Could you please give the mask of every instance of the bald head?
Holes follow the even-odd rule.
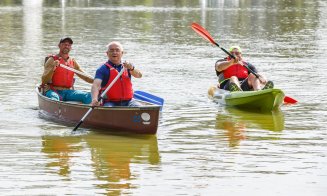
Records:
[[[121,43],[117,41],[114,41],[110,42],[107,46],[107,51],[111,50],[109,49],[112,48],[117,48],[117,47],[122,51],[123,51],[123,47]]]
[[[118,42],[116,41],[112,41],[114,42],[110,42],[107,46],[107,54],[108,58],[111,62],[115,64],[119,64],[121,63],[121,59],[123,55],[123,49],[122,45]]]

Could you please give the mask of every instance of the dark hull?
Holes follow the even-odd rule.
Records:
[[[81,126],[84,127],[95,128],[107,130],[113,132],[129,132],[143,134],[156,134],[158,128],[159,114],[160,110],[160,106],[147,104],[141,107],[98,107],[94,108],[92,112],[86,118]],[[85,114],[90,108],[90,106],[82,104],[57,101],[52,100],[44,96],[40,93],[38,88],[36,88],[38,96],[39,108],[44,112],[51,118],[55,118],[57,120],[68,123],[78,123]]]

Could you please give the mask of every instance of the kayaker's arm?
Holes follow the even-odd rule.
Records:
[[[217,62],[215,66],[215,69],[219,72],[221,72],[229,67],[234,64],[238,63],[238,61],[239,61],[237,57],[235,58],[237,59],[232,59],[228,61]]]
[[[259,73],[258,72],[258,71],[255,66],[250,63],[246,62],[244,63],[246,64],[248,69],[250,69],[249,72],[250,75],[251,71],[252,71],[257,75],[259,80],[261,84],[265,84],[267,82],[267,78],[261,74]]]
[[[257,73],[256,73],[261,84],[266,84],[267,80],[267,79],[264,75]]]

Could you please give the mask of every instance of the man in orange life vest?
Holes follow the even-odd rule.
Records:
[[[215,65],[215,69],[218,77],[219,83],[219,88],[232,91],[245,91],[265,89],[273,88],[273,81],[267,81],[265,77],[257,73],[257,69],[249,63],[244,61],[242,57],[242,52],[240,46],[232,46],[230,49],[230,53],[237,57],[234,59],[227,57],[228,58],[218,60]],[[258,78],[247,69],[244,65],[246,65],[260,77]]]
[[[44,89],[45,95],[51,99],[55,100],[68,101],[76,101],[81,102],[85,104],[91,104],[91,93],[78,90],[74,90],[72,89],[74,81],[74,72],[59,66],[61,64],[62,64],[75,69],[79,71],[84,72],[74,58],[69,57],[69,52],[71,51],[73,42],[71,38],[66,37],[61,39],[58,45],[59,49],[59,54],[55,55],[51,55],[46,58],[47,59],[44,65],[44,71],[42,77],[42,84],[44,85]],[[89,83],[93,83],[93,79],[82,75],[77,74],[80,78]]]
[[[116,41],[112,41],[107,46],[107,51],[108,61],[98,68],[96,72],[93,84],[91,90],[92,97],[92,101],[91,105],[96,106],[100,105],[98,98],[99,94],[103,92],[110,84],[119,73],[124,65],[125,69],[120,79],[118,79],[107,93],[103,101],[103,105],[111,107],[116,106],[131,106],[131,107],[140,105],[137,101],[133,99],[133,91],[132,87],[131,76],[137,78],[141,78],[142,74],[132,63],[128,62],[122,62],[122,57],[124,52],[121,44]]]

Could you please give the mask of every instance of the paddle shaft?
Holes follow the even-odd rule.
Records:
[[[123,73],[125,69],[123,65],[122,68],[118,75],[116,76],[106,89],[102,93],[98,99],[99,102],[103,99],[106,94],[115,83],[120,77]],[[96,106],[92,106],[86,113],[75,127],[73,130],[74,131],[76,131],[78,128],[84,121],[87,117],[93,110],[95,107]]]
[[[63,64],[60,64],[59,66],[66,69],[71,71],[77,74],[78,74],[82,75],[91,79],[93,79],[93,78],[85,73],[72,68],[67,66]]]

